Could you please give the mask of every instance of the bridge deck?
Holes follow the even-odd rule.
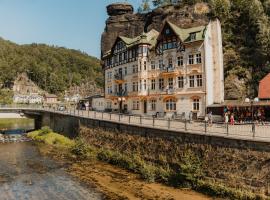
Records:
[[[205,122],[194,122],[190,123],[177,120],[158,119],[154,118],[128,115],[122,115],[110,113],[106,113],[91,111],[74,110],[58,111],[52,109],[38,108],[26,108],[0,108],[0,112],[30,112],[34,114],[40,114],[43,112],[57,113],[57,114],[73,116],[81,118],[87,118],[105,121],[118,123],[122,124],[133,125],[141,127],[152,128],[162,130],[168,130],[176,132],[181,132],[193,134],[222,137],[224,138],[237,139],[243,140],[265,142],[270,142],[270,125],[248,124],[234,125],[214,124],[212,126],[208,126]]]

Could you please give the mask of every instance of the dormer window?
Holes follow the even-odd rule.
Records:
[[[196,40],[196,33],[190,33],[190,40],[192,41]]]

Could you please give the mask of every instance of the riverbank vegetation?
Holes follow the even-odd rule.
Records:
[[[45,127],[40,130],[28,134],[28,136],[37,141],[41,142],[61,148],[65,148],[68,155],[73,159],[79,161],[92,160],[96,160],[111,164],[130,171],[140,175],[142,179],[148,182],[159,182],[173,187],[182,188],[188,188],[212,196],[227,198],[235,200],[238,199],[242,200],[264,199],[264,196],[252,193],[247,190],[227,187],[223,184],[205,179],[205,177],[202,171],[202,162],[198,156],[191,151],[186,151],[182,157],[180,162],[173,167],[165,163],[160,164],[147,161],[142,155],[136,154],[130,154],[91,145],[82,137],[75,140],[71,140],[63,136],[53,132],[47,127]]]

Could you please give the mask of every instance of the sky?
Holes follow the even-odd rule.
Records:
[[[106,7],[109,4],[115,2],[119,2],[119,0],[0,0],[0,37],[19,44],[42,43],[64,47],[72,49],[80,50],[88,54],[96,57],[100,57],[100,38],[105,26],[105,22],[107,18]],[[141,0],[127,0],[137,9],[140,4]]]

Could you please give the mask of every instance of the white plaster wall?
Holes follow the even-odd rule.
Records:
[[[212,41],[212,37],[211,33],[212,33],[211,25],[210,23],[207,27],[207,31],[206,31],[204,44],[205,60],[204,59],[205,65],[205,69],[206,83],[205,81],[206,89],[206,105],[212,105],[214,101],[214,92],[213,83],[214,85],[213,78],[213,56]]]

